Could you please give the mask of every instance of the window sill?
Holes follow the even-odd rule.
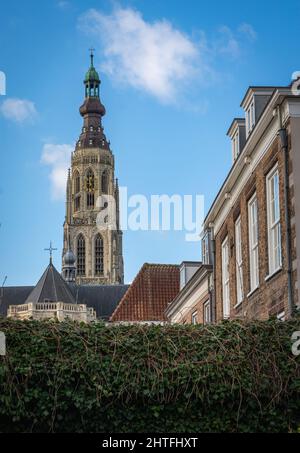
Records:
[[[251,297],[259,288],[259,284],[257,287],[252,290],[247,294],[247,298]]]
[[[236,309],[240,307],[241,307],[242,303],[243,305],[244,300],[240,301],[242,302],[237,303],[234,307],[234,309]]]
[[[266,276],[265,279],[266,282],[273,278],[276,275],[281,272],[283,268],[282,267],[282,266],[278,268],[273,272],[272,273],[272,274]]]

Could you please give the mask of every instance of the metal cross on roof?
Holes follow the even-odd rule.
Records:
[[[90,51],[91,65],[92,67],[93,65],[93,61],[94,53],[95,49],[94,48],[90,48],[89,51]]]
[[[52,252],[57,250],[57,248],[53,248],[52,245],[52,241],[50,241],[50,245],[49,248],[46,248],[43,250],[48,251],[49,251],[50,257],[50,265],[52,262]]]

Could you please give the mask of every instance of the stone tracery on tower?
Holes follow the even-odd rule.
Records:
[[[68,175],[66,195],[66,215],[64,225],[63,260],[63,268],[67,271],[64,256],[69,250],[76,256],[76,284],[119,284],[124,282],[122,247],[122,232],[119,227],[119,196],[118,183],[114,176],[114,156],[110,148],[110,143],[105,136],[102,119],[106,112],[105,108],[100,99],[100,78],[94,66],[94,57],[92,49],[90,67],[86,74],[84,81],[85,91],[85,99],[79,110],[83,120],[83,127],[71,158],[71,167]],[[103,195],[113,196],[115,202],[116,230],[106,229],[99,231],[96,224],[96,219],[100,209],[97,205],[97,198]]]

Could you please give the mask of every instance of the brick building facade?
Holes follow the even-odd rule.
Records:
[[[300,259],[300,97],[299,80],[288,87],[249,87],[241,105],[245,113],[245,118],[236,118],[229,127],[228,135],[231,139],[233,164],[208,213],[204,222],[202,248],[202,256],[203,266],[212,265],[211,285],[210,310],[212,322],[235,318],[264,319],[274,316],[286,320],[299,305]],[[168,309],[169,321],[178,322],[178,316],[175,309],[178,298],[182,297],[181,306],[190,306],[191,296],[184,288]],[[189,313],[189,322],[194,321]],[[202,315],[197,322],[203,322]]]
[[[199,262],[197,268],[183,279],[181,278],[180,292],[168,306],[165,313],[167,318],[172,320],[172,322],[183,324],[195,324],[200,323],[206,324],[211,322],[211,304],[212,272],[212,266],[208,265],[203,265]],[[180,274],[182,275],[189,266],[190,263],[184,262],[180,268]]]

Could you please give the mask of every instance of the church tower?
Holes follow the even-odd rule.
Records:
[[[72,251],[76,258],[76,284],[123,284],[122,232],[119,225],[119,194],[118,183],[114,176],[114,156],[110,148],[110,143],[106,138],[102,124],[102,118],[105,114],[105,108],[101,102],[99,90],[101,81],[93,63],[93,54],[91,50],[91,57],[90,67],[84,79],[85,93],[85,99],[83,104],[80,108],[80,113],[83,118],[83,125],[82,130],[71,158],[71,168],[68,175],[66,194],[66,213],[64,225],[63,258],[63,270],[66,266],[65,253]],[[112,206],[115,223],[114,228],[105,227],[99,228],[99,215],[107,209],[107,202],[102,203],[105,197],[113,201]],[[108,222],[106,216],[104,222]]]

